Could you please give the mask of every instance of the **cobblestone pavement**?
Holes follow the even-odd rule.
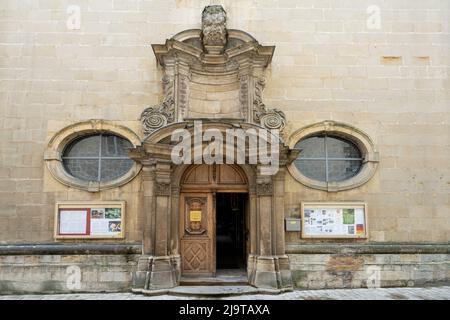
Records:
[[[407,299],[412,300],[450,300],[450,286],[444,286],[442,287],[410,288],[391,288],[369,289],[340,289],[318,290],[299,290],[278,295],[264,295],[258,294],[216,298],[215,299],[263,300],[362,300],[403,300]],[[0,296],[0,300],[103,300],[146,300],[201,299],[208,299],[207,297],[203,298],[182,296],[162,295],[153,297],[130,293],[102,293],[98,294],[67,294],[45,295],[8,295]]]

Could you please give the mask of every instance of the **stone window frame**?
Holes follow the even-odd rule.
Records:
[[[346,139],[354,143],[359,149],[362,155],[363,160],[362,165],[358,173],[354,176],[345,180],[337,182],[328,182],[312,179],[307,177],[297,168],[293,162],[287,166],[289,172],[297,181],[308,187],[315,189],[331,192],[336,192],[356,188],[368,182],[374,175],[378,166],[379,160],[379,153],[371,139],[367,134],[353,126],[343,123],[332,121],[324,121],[319,123],[313,124],[302,128],[294,132],[289,138],[288,146],[293,149],[298,142],[303,139],[320,134],[332,135]]]
[[[67,126],[56,133],[50,140],[44,154],[44,160],[49,171],[55,179],[66,186],[91,192],[96,192],[121,186],[129,182],[137,176],[143,165],[135,161],[130,170],[123,175],[115,179],[108,181],[88,181],[77,178],[69,174],[64,167],[62,159],[62,155],[65,148],[72,142],[81,137],[96,134],[112,134],[121,137],[130,141],[134,148],[141,145],[141,140],[138,135],[128,128],[114,123],[110,121],[102,120],[92,120],[77,123]]]

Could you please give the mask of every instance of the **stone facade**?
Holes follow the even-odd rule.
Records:
[[[450,257],[447,245],[410,245],[406,244],[400,245],[382,245],[306,245],[302,246],[292,245],[288,249],[291,265],[292,275],[295,287],[309,289],[338,288],[349,288],[423,286],[449,284]]]
[[[233,118],[241,117],[235,102],[240,105],[276,108],[285,116],[284,135],[287,141],[299,130],[314,124],[329,121],[350,124],[369,135],[379,155],[377,169],[367,182],[355,188],[335,192],[311,188],[302,184],[286,171],[284,181],[284,216],[298,218],[300,201],[366,201],[369,206],[369,238],[365,240],[305,240],[296,232],[286,232],[285,245],[309,244],[324,245],[338,242],[343,244],[382,243],[447,243],[450,239],[450,193],[449,20],[450,8],[447,0],[419,1],[264,0],[256,2],[251,0],[235,1],[220,1],[227,13],[226,28],[246,31],[262,45],[276,47],[273,57],[264,74],[265,81],[249,82],[248,74],[234,79],[220,92],[210,92],[208,86],[198,86],[206,79],[191,79],[183,74],[176,85],[186,92],[175,100],[181,116],[186,98],[191,100],[195,117],[205,111],[203,101],[214,100],[219,111]],[[67,10],[71,3],[60,1],[23,1],[5,0],[2,5],[0,20],[0,172],[0,244],[45,243],[53,242],[55,202],[65,200],[124,200],[127,204],[127,223],[123,243],[145,242],[146,220],[145,187],[149,173],[143,170],[128,183],[106,190],[82,190],[57,181],[45,164],[45,155],[52,137],[69,126],[96,118],[127,128],[142,140],[150,131],[141,125],[147,108],[171,106],[169,81],[151,50],[150,44],[161,43],[183,30],[202,28],[202,11],[211,1],[169,0],[138,1],[128,0],[77,1],[78,8]],[[408,271],[398,276],[388,273],[393,281],[385,284],[408,285],[410,280],[417,283],[449,280],[438,266],[432,267],[425,262],[432,258],[448,266],[448,255],[420,253],[410,255],[363,255],[361,266],[377,261],[389,272],[402,272],[399,268],[425,268],[423,277]],[[338,276],[321,280],[309,271],[326,269],[332,254],[290,253],[294,284],[314,288],[348,285]],[[18,257],[1,256],[1,281],[11,281],[11,266],[18,268],[16,261],[30,261],[21,271],[34,264],[47,264],[47,255]],[[221,51],[223,36],[220,17],[204,23],[211,32],[205,41],[212,53]],[[124,257],[74,256],[69,259],[81,259],[88,265],[97,258],[105,265],[117,259],[131,270]],[[99,286],[97,290],[125,290],[131,286],[131,277],[123,275],[117,287]],[[251,84],[256,100],[242,94]],[[80,9],[80,28],[70,26]],[[380,28],[370,20],[377,17],[379,7]],[[407,267],[399,266],[396,261],[409,261]],[[365,285],[354,280],[350,286]],[[54,279],[43,275],[42,282]],[[243,114],[248,119],[255,114]]]
[[[9,256],[0,256],[0,293],[5,294],[55,293],[82,292],[120,292],[129,291],[131,288],[132,273],[137,263],[137,255],[131,257],[123,255],[92,255],[84,254],[82,255],[31,255]],[[70,271],[72,266],[79,266],[81,274],[81,281],[79,287],[74,285],[73,287],[66,285],[70,279]]]
[[[73,245],[62,245],[54,245],[20,246],[1,247],[0,252],[0,294],[56,293],[79,292],[118,292],[130,290],[132,274],[136,269],[139,253],[139,246],[128,245],[124,246],[92,245],[87,246]]]

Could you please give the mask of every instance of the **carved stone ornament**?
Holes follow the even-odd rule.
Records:
[[[286,118],[284,112],[278,109],[268,109],[265,105],[262,100],[262,92],[264,88],[265,84],[265,78],[259,78],[255,85],[255,97],[253,103],[253,120],[262,126],[267,129],[277,129],[282,132],[286,124]]]
[[[226,13],[221,5],[211,5],[204,8],[202,15],[202,38],[203,44],[206,50],[210,53],[216,54],[222,52],[225,45],[227,41],[226,18]]]
[[[155,185],[155,195],[160,196],[170,196],[171,187],[170,183],[162,182],[156,182]]]
[[[162,80],[165,97],[162,103],[153,107],[149,107],[144,110],[141,115],[141,120],[145,134],[149,134],[154,131],[165,126],[170,123],[174,122],[174,117],[175,109],[173,81],[170,77],[164,76]]]
[[[262,196],[271,195],[273,194],[273,186],[272,182],[266,181],[262,181],[264,182],[258,182],[257,185],[257,189],[256,191],[258,196]]]

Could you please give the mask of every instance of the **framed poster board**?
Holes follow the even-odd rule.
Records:
[[[124,238],[125,218],[125,201],[100,201],[98,202],[57,202],[55,206],[55,222],[54,235],[55,239],[87,239]]]
[[[368,238],[367,211],[367,204],[362,202],[302,202],[301,206],[302,234],[302,238]]]

